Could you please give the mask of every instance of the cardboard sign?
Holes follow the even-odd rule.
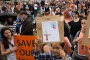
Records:
[[[78,55],[85,56],[86,56],[85,53],[85,52],[84,49],[83,51],[84,47],[81,43],[80,41],[78,44]]]
[[[63,20],[64,20],[63,16],[46,16],[42,17],[36,17],[36,22],[37,26],[36,24],[37,28],[37,36],[41,38],[42,39],[44,43],[48,43],[59,42],[63,42],[64,40],[64,26],[63,22],[64,24]]]
[[[82,43],[83,45],[90,46],[90,15],[89,13],[87,20],[85,27],[85,31]]]
[[[17,60],[34,60],[32,53],[33,47],[35,47],[35,41],[36,37],[34,36],[15,36],[14,39],[14,44],[17,45],[18,43],[19,46],[17,51],[16,52],[16,56]]]
[[[87,55],[85,49],[84,51],[84,47],[81,42],[78,42],[78,54],[82,56],[86,56]],[[87,47],[90,51],[90,46],[88,46]]]
[[[85,45],[82,45],[82,41],[84,40],[80,39],[82,40],[78,42],[78,55],[85,56],[87,55],[86,50],[85,52]],[[79,38],[83,38],[84,36],[85,35],[81,32],[80,31]],[[90,48],[90,46],[86,46],[89,50]]]

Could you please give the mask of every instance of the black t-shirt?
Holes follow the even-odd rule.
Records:
[[[45,7],[45,12],[49,12],[49,10],[50,12],[49,7]]]
[[[75,37],[76,33],[80,30],[81,30],[81,21],[80,18],[78,22],[74,22],[74,21],[69,22],[70,28],[71,26],[70,31],[71,35]]]
[[[70,38],[70,34],[69,29],[66,23],[64,21],[64,37],[66,37]]]
[[[76,3],[77,7],[78,9],[78,4],[81,2],[77,1],[76,1],[75,5]]]

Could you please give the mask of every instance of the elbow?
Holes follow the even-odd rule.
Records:
[[[9,53],[2,52],[1,51],[1,56],[9,55],[7,54]]]
[[[6,54],[5,53],[1,53],[1,56],[5,56]]]

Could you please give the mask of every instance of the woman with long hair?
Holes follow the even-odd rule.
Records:
[[[18,48],[18,46],[14,46],[14,41],[12,32],[9,28],[5,27],[1,29],[1,35],[2,39],[1,48],[1,55],[7,57],[7,60],[16,60],[16,57],[15,52]]]

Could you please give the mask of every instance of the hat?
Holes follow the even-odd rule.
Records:
[[[24,14],[28,15],[27,12],[23,11],[19,14],[21,15]]]

